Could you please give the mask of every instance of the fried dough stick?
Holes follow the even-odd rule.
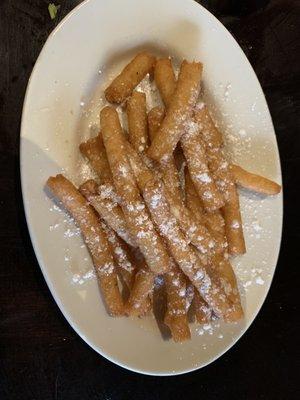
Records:
[[[137,55],[122,71],[112,82],[109,86],[105,91],[105,96],[108,102],[115,103],[121,104],[127,97],[129,97],[134,89],[141,81],[153,68],[155,64],[155,57],[150,54],[146,52],[142,52]]]
[[[195,291],[193,300],[195,315],[196,320],[199,324],[203,324],[208,322],[211,320],[212,316],[212,309],[211,309],[200,295],[198,291]]]
[[[273,195],[278,194],[281,190],[281,186],[273,181],[259,175],[254,174],[247,171],[241,167],[233,164],[229,167],[233,176],[235,183],[244,188],[261,194],[268,195]]]
[[[224,156],[220,146],[223,144],[223,139],[221,133],[216,127],[205,105],[201,104],[195,111],[194,115],[195,121],[198,125],[200,129],[202,137],[206,145],[206,152],[209,168],[220,191],[224,195],[225,204],[223,208],[223,212],[225,221],[225,229],[228,242],[228,252],[233,255],[242,254],[246,252],[244,237],[243,232],[238,193],[227,161]]]
[[[179,342],[190,339],[190,331],[188,323],[185,294],[186,290],[186,278],[180,269],[176,266],[175,262],[171,262],[172,266],[171,271],[164,274],[166,292],[167,294],[167,309],[164,321],[170,330],[174,341]],[[135,139],[134,135],[129,135],[129,140],[137,152],[142,153],[145,147],[140,145],[139,139]],[[150,121],[153,116],[156,119],[161,120],[160,115],[157,116],[150,111],[149,115]],[[137,138],[143,137],[144,136],[138,133]],[[150,124],[149,128],[152,129],[152,124]],[[160,110],[158,107],[158,113],[160,114]],[[164,115],[164,111],[162,108],[162,112]],[[148,137],[148,130],[147,132],[147,139]],[[142,143],[145,143],[144,139]],[[131,111],[133,114],[134,110]]]
[[[128,122],[129,141],[138,152],[144,152],[148,145],[148,125],[147,116],[146,101],[146,97],[145,93],[134,91],[131,97],[127,101],[127,105],[126,109]]]
[[[190,169],[195,177],[194,182],[197,186],[198,191],[196,191],[189,173],[186,182],[188,193],[186,193],[187,200],[189,207],[194,213],[199,221],[204,222],[221,249],[225,250],[227,246],[224,229],[224,222],[221,213],[218,208],[223,204],[222,199],[212,179],[207,163],[205,153],[205,145],[202,141],[199,134],[199,128],[191,123],[190,128],[196,127],[186,134],[182,136],[181,143]],[[237,320],[243,315],[235,277],[231,265],[219,255],[213,255],[213,265],[215,262],[222,277],[221,282],[230,292],[234,293],[231,297],[234,305],[230,315],[229,319],[233,320]],[[149,130],[154,136],[163,116],[163,110],[160,108],[154,108],[148,117]],[[169,60],[167,68],[160,67],[160,80],[166,82],[173,81],[172,67]],[[171,101],[172,92],[171,91],[172,85],[167,85],[167,89],[162,85],[157,82],[162,97],[166,105]],[[215,133],[212,139],[207,135],[210,140],[214,139],[213,143],[222,143],[222,137],[218,131],[214,126],[211,119],[205,118],[205,124],[213,127]],[[203,313],[201,299],[196,299],[194,302],[195,306],[199,311],[197,318],[199,320],[207,318]],[[206,212],[203,209],[203,204],[201,200],[204,200],[207,209],[213,212]],[[209,202],[209,198],[213,199],[217,198],[216,206]],[[205,195],[206,191],[210,195],[208,200]],[[207,306],[203,301],[205,310],[208,310]],[[202,106],[198,108],[201,114]],[[202,197],[197,199],[197,193]],[[168,171],[172,170],[168,164]],[[167,182],[171,181],[170,177]]]
[[[143,257],[137,249],[129,250],[131,249],[126,248],[127,254],[131,255],[130,260],[132,264],[134,260],[134,271],[128,271],[124,268],[120,271],[123,279],[130,291],[130,295],[126,305],[126,313],[135,316],[143,316],[151,307],[149,295],[153,291],[154,274],[148,269]],[[115,232],[126,240],[126,243],[130,244],[131,240],[127,239],[132,237],[128,229],[123,212],[120,206],[116,204],[113,200],[105,199],[109,202],[103,205],[103,200],[99,194],[99,187],[95,181],[90,180],[81,185],[80,190],[97,211],[101,217],[106,223],[111,230],[111,232]],[[115,252],[119,262],[127,264],[126,259],[124,261],[124,255],[120,251],[121,246],[117,245]],[[117,244],[118,244],[120,240],[116,234]]]
[[[178,142],[184,132],[185,125],[191,116],[199,94],[200,88],[200,83],[202,71],[202,63],[189,63],[184,60],[181,65],[178,80],[174,94],[167,111],[166,116],[163,121],[159,130],[147,152],[148,156],[158,162],[166,162],[170,157],[175,149]]]
[[[180,142],[190,171],[191,177],[198,193],[201,198],[205,208],[210,211],[216,210],[222,207],[224,204],[223,198],[213,180],[207,165],[205,154],[205,146],[200,137],[198,127],[191,118],[185,125],[183,128],[184,134],[182,134]],[[157,61],[154,75],[157,86],[162,97],[166,107],[170,105],[173,97],[176,86],[175,76],[170,59],[163,59]],[[159,111],[154,109],[153,116],[150,114],[150,124],[152,121],[156,123],[158,119]]]
[[[181,190],[178,172],[173,154],[168,161],[160,167],[161,172],[166,191],[166,194],[170,207],[172,213],[180,225],[186,236],[201,253],[207,254],[215,245],[211,236],[205,227],[200,223],[195,223],[195,221],[189,210],[185,207]],[[164,111],[161,107],[155,107],[149,112],[148,117],[149,134],[151,139],[155,136],[162,120],[163,119]]]
[[[81,152],[89,161],[94,171],[98,175],[100,182],[104,184],[108,184],[112,185],[113,181],[105,149],[101,135],[101,133],[96,137],[92,138],[85,142],[80,144],[79,148]]]
[[[225,223],[225,230],[228,243],[228,248],[229,254],[235,255],[242,254],[246,252],[245,242],[243,232],[238,192],[229,168],[229,165],[222,153],[222,150],[218,148],[213,148],[207,147],[207,152],[206,152],[209,163],[209,167],[220,190],[224,194],[225,204],[223,208],[223,212]]]
[[[188,169],[186,167],[185,172],[185,196],[186,204],[198,221],[204,223],[211,235],[224,251],[228,246],[225,234],[225,223],[222,215],[220,209],[210,213],[205,211],[202,203],[200,197],[199,197],[189,173]]]
[[[128,227],[145,258],[147,264],[152,271],[157,274],[169,271],[169,257],[162,241],[160,237],[155,230],[142,198],[140,195],[130,164],[127,158],[127,150],[125,147],[125,140],[117,113],[115,109],[111,107],[105,107],[100,114],[101,127],[103,139],[116,190],[122,200],[121,204],[125,217],[126,222]]]
[[[216,279],[218,279],[232,305],[229,316],[225,316],[228,320],[233,321],[240,319],[243,315],[242,307],[235,275],[232,267],[225,255],[213,253],[212,251],[211,256],[211,264],[212,266],[211,271],[216,275]],[[204,219],[212,234],[216,242],[220,242],[224,253],[227,247],[227,243],[225,240],[225,232],[223,229],[219,230],[216,226],[219,220],[219,224],[224,226],[224,222],[219,210],[217,215],[216,213],[205,213],[202,206],[200,198],[197,198],[197,193],[193,185],[193,183],[189,175],[188,171],[186,171],[186,182],[185,186],[186,192],[186,201],[193,210],[196,218]],[[195,305],[200,302],[195,301]]]
[[[224,204],[223,197],[219,191],[209,170],[207,163],[205,151],[205,145],[201,139],[198,126],[194,122],[187,128],[186,133],[182,135],[181,142],[182,147],[188,166],[191,178],[204,206],[205,210],[212,212],[221,208]]]
[[[164,275],[166,287],[167,297],[167,310],[164,319],[164,323],[169,327],[174,341],[177,342],[182,342],[186,340],[190,339],[191,335],[188,320],[186,304],[186,278],[182,271],[180,270],[174,262],[171,271],[165,274]]]
[[[127,314],[133,316],[143,316],[148,312],[151,307],[151,301],[149,296],[153,293],[155,274],[150,270],[145,263],[144,266],[139,268],[135,276],[135,280],[131,290],[130,295],[125,307]]]
[[[132,147],[128,144],[126,147],[129,159],[141,191],[143,195],[152,217],[158,229],[165,240],[168,246],[170,253],[180,268],[188,277],[208,304],[212,307],[217,316],[225,316],[229,308],[229,304],[223,291],[214,281],[213,277],[210,277],[205,268],[201,265],[200,260],[196,253],[186,240],[179,227],[175,218],[171,215],[169,207],[164,191],[163,185],[155,177]]]
[[[176,88],[176,79],[172,65],[171,58],[163,58],[157,60],[154,70],[154,79],[157,87],[159,91],[166,108],[169,106],[175,90]]]
[[[79,227],[92,257],[99,284],[107,306],[111,315],[116,316],[124,315],[124,307],[122,297],[118,285],[116,269],[111,250],[111,247],[105,233],[102,228],[100,221],[92,208],[71,182],[62,175],[58,175],[55,177],[50,177],[47,182],[47,185],[52,192],[60,201],[76,222]]]
[[[124,282],[129,290],[131,289],[133,284],[135,272],[135,267],[130,249],[128,245],[116,233],[111,227],[104,222],[102,222],[101,226],[106,234],[109,242],[110,242],[113,252],[113,256],[119,268],[120,275],[121,275]],[[95,204],[97,207],[98,186],[96,182],[92,180],[89,180],[82,184],[79,189],[80,193],[86,198],[91,205]],[[100,209],[100,213],[98,213],[101,219],[105,221],[101,213],[102,209]],[[109,209],[105,214],[106,220],[109,213]],[[93,206],[96,212],[98,210]]]
[[[105,222],[107,226],[113,230],[128,244],[134,247],[138,247],[134,239],[128,229],[125,218],[124,214],[121,208],[114,197],[115,197],[112,186],[108,185],[99,185],[93,180],[88,180],[80,186],[80,191],[87,199],[94,208]]]

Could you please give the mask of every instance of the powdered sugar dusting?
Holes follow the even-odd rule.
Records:
[[[196,179],[203,183],[208,183],[212,182],[212,180],[208,173],[206,172],[204,173],[203,173],[196,175]]]
[[[280,224],[278,216],[274,214],[271,199],[266,199],[241,191],[241,208],[247,248],[247,254],[242,257],[237,257],[233,262],[242,296],[247,296],[247,301],[245,302],[246,312],[248,312],[248,300],[254,297],[268,285],[272,271],[272,267],[274,258],[272,254],[273,221]],[[224,132],[226,147],[226,153],[231,161],[238,162],[244,167],[257,166],[258,172],[268,171],[270,177],[275,177],[277,172],[272,169],[273,158],[269,160],[259,155],[264,153],[268,154],[268,142],[264,137],[264,133],[268,126],[262,124],[262,128],[254,122],[244,122],[245,118],[243,112],[250,112],[254,115],[262,111],[258,99],[252,99],[250,110],[244,110],[238,107],[238,100],[235,95],[236,87],[227,81],[223,84],[218,97],[226,106],[218,104],[219,116],[218,120],[220,129]],[[88,268],[84,271],[72,273],[71,283],[75,285],[81,285],[95,278],[95,272],[90,268],[92,264],[89,256],[86,252],[78,230],[71,219],[64,218],[56,205],[53,205],[51,211],[58,214],[49,228],[52,235],[59,235],[63,229],[63,238],[68,242],[68,249],[79,243],[83,248],[85,254],[79,264],[85,263]],[[98,116],[100,107],[106,103],[103,97],[103,89],[107,84],[107,78],[97,89],[92,104],[85,99],[82,108],[82,123],[78,130],[85,140],[90,135],[92,124],[99,130]],[[201,345],[204,351],[210,347],[207,338],[213,335],[221,341],[231,329],[219,325],[219,328],[214,321],[209,324],[196,328],[201,339]],[[162,104],[152,81],[147,76],[136,90],[146,92],[148,108]],[[69,267],[74,263],[73,251],[66,250],[64,257],[65,265]],[[81,162],[80,176],[85,179],[92,177],[86,163]],[[237,108],[234,112],[230,113],[227,108],[231,103],[235,103]],[[153,206],[158,206],[159,200],[153,198]],[[231,228],[239,228],[234,220]],[[114,77],[116,70],[110,72],[110,78]],[[205,103],[199,102],[197,107],[202,108]],[[186,295],[188,299],[190,285],[188,286]],[[226,184],[221,180],[218,187]],[[209,87],[209,91],[213,94],[213,87]],[[262,247],[266,250],[257,252]],[[121,105],[119,111],[124,112]],[[121,173],[126,175],[126,171],[120,171]],[[191,134],[194,126],[190,127]],[[246,164],[241,164],[244,159]]]

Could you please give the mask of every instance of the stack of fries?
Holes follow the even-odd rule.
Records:
[[[244,317],[235,275],[229,260],[229,255],[240,255],[246,251],[237,189],[237,185],[267,195],[279,193],[281,189],[279,185],[265,178],[249,173],[240,167],[229,163],[223,153],[223,138],[221,132],[217,129],[205,104],[199,100],[202,66],[201,62],[182,62],[177,80],[169,58],[157,59],[152,55],[144,52],[137,55],[113,81],[104,92],[108,103],[121,104],[125,102],[128,122],[128,132],[123,131],[117,110],[112,106],[105,106],[100,112],[100,132],[97,136],[80,145],[80,151],[89,162],[100,180],[83,182],[78,190],[63,174],[48,178],[47,185],[75,220],[90,252],[107,308],[112,316],[143,316],[152,311],[154,283],[157,276],[161,276],[166,292],[166,312],[163,321],[169,328],[174,341],[180,342],[191,337],[188,314],[193,309],[197,323],[207,323],[213,318],[219,318],[229,322],[236,321]],[[134,90],[147,74],[152,74],[165,107],[156,107],[147,112],[146,94]],[[193,297],[192,305],[186,299]],[[180,180],[179,170],[184,172]]]

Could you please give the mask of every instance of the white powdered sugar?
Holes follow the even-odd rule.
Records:
[[[212,180],[209,174],[207,173],[202,173],[195,176],[195,178],[199,181],[203,183],[211,183],[212,181]]]
[[[197,271],[194,276],[194,279],[197,280],[202,280],[204,276],[203,272],[201,271]]]
[[[186,132],[185,135],[187,137],[193,136],[197,134],[198,134],[199,130],[199,125],[195,122],[191,120],[192,121],[188,121],[184,124],[185,132]]]
[[[265,281],[260,277],[262,276],[258,276],[257,278],[256,276],[255,282],[259,285],[264,285]]]
[[[238,229],[240,228],[240,224],[239,221],[235,220],[233,220],[230,226],[232,229]]]
[[[120,171],[121,176],[126,177],[128,176],[129,169],[128,169],[127,165],[120,164],[118,168],[119,173]]]
[[[209,191],[204,191],[203,193],[203,197],[206,199],[211,199],[213,196],[211,192]]]
[[[245,256],[234,258],[233,264],[237,277],[242,297],[259,292],[269,281],[271,271],[269,263],[272,263],[270,240],[272,226],[269,222],[273,216],[270,212],[271,208],[265,200],[257,196],[241,191],[241,209],[247,248],[247,252]],[[58,206],[52,205],[50,211],[59,213],[58,220],[53,222],[49,229],[52,234],[63,236],[68,242],[69,247],[64,251],[63,261],[68,268],[71,283],[75,285],[82,285],[96,278],[91,259],[86,252],[82,258],[73,257],[69,249],[75,245],[85,249],[85,245],[78,246],[80,240],[80,231],[74,224],[73,220],[67,217],[61,222],[61,211]],[[221,109],[220,114],[226,122],[219,121],[220,128],[224,133],[226,148],[226,152],[234,162],[246,159],[245,167],[251,166],[251,159],[255,159],[257,143],[252,133],[258,127],[250,124],[235,123],[233,114],[231,121],[227,111]],[[228,334],[223,332],[223,326],[218,322],[213,321],[196,327],[196,333],[201,336],[201,344],[204,350],[209,347],[209,341],[205,339],[214,334],[219,341]],[[105,101],[102,95],[97,94],[90,110],[82,110],[85,125],[90,127],[88,131],[84,133],[85,137],[89,136],[92,127],[99,133],[98,113]],[[158,92],[152,79],[148,76],[139,84],[136,90],[146,93],[148,112],[153,106],[162,105]],[[211,283],[204,275],[202,270],[194,272],[192,260],[184,266],[199,283],[200,292],[205,294]],[[163,220],[159,227],[163,234],[172,236],[173,243],[183,248],[187,245],[176,237],[174,229],[175,220],[167,222]],[[173,284],[178,287],[179,296],[184,297],[186,302],[186,310],[190,308],[194,294],[194,286],[180,287],[180,280],[174,277]],[[112,204],[121,204],[121,200],[114,191],[112,186],[106,185],[100,185],[99,194],[103,200],[112,200]],[[220,97],[228,105],[232,100],[233,94],[232,85],[225,83],[222,88]],[[180,117],[178,123],[185,122],[186,135],[195,135],[201,127],[193,121],[188,123]],[[149,230],[142,228],[147,219],[143,214],[136,219],[137,224],[141,226],[141,230],[137,234],[138,238],[149,237]],[[79,176],[83,181],[91,176],[87,163],[81,160]],[[195,179],[204,184],[208,184],[212,182],[211,174],[207,171],[197,175]],[[144,210],[145,206],[142,202],[137,204],[127,204],[128,211],[133,212]],[[157,210],[161,201],[161,194],[155,194],[151,200],[151,207]],[[102,269],[102,273],[109,274],[115,269],[112,263],[106,263]],[[130,171],[126,165],[120,165],[119,170],[121,176],[128,177]],[[117,244],[114,248],[114,253],[121,259],[124,255],[123,249]],[[265,245],[266,251],[262,254],[257,255],[256,251],[259,241]],[[161,286],[165,283],[163,276],[157,276],[155,280],[155,286]],[[118,107],[118,111],[122,116],[122,126],[127,123],[124,117],[124,105]],[[184,163],[179,170],[183,189],[184,187]],[[231,288],[224,280],[222,284],[226,294],[230,294]],[[218,189],[223,190],[227,183],[219,179],[217,183]],[[143,137],[138,151],[143,152],[147,146]],[[232,220],[231,229],[237,229],[241,227],[238,221]],[[124,257],[124,268],[131,272],[131,265]],[[205,199],[210,199],[214,196],[208,190],[204,192]],[[258,102],[253,102],[252,112],[258,113]],[[149,167],[153,168],[153,162],[145,157],[142,157]],[[224,161],[218,168],[225,170],[228,168],[228,162]],[[204,103],[200,100],[195,108],[199,110],[204,107]],[[269,162],[260,159],[262,171]],[[188,233],[192,234],[196,231],[195,226],[191,225]],[[265,144],[261,145],[260,140],[259,144],[262,152],[266,150]],[[212,240],[207,247],[211,248],[215,247]],[[202,247],[202,252],[207,254],[207,248]],[[83,270],[78,271],[78,263]],[[262,218],[262,208],[265,212]],[[204,240],[199,235],[198,240]],[[109,236],[110,243],[114,242]],[[179,208],[176,213],[180,214]],[[87,105],[81,103],[82,107]]]
[[[160,193],[156,193],[158,194],[154,194],[151,199],[151,207],[155,209],[156,208],[158,207],[162,197]]]

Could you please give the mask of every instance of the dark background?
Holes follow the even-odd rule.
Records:
[[[32,249],[23,213],[19,174],[19,128],[25,89],[34,63],[47,37],[56,24],[80,1],[57,1],[61,6],[57,19],[51,22],[47,8],[48,0],[0,0],[0,229],[0,399],[44,400],[53,399],[79,400],[152,399],[293,399],[300,398],[299,384],[296,380],[296,358],[299,334],[299,319],[297,313],[299,290],[296,281],[300,261],[298,245],[300,237],[299,213],[300,161],[300,0],[214,0],[202,2],[232,33],[245,52],[257,74],[266,96],[275,126],[283,170],[285,205],[283,241],[276,274],[268,297],[256,320],[237,345],[220,359],[204,369],[183,376],[164,378],[147,377],[126,371],[110,363],[89,348],[75,333],[66,322],[52,298],[43,278]]]

